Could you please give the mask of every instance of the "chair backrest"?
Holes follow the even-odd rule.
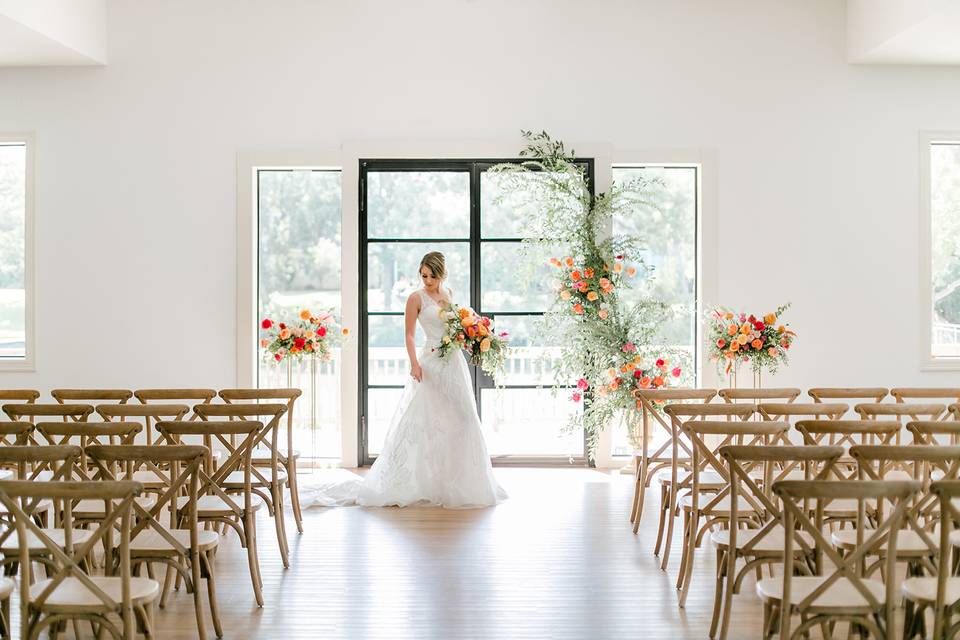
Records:
[[[131,418],[143,421],[147,445],[153,444],[153,428],[155,422],[182,420],[191,411],[189,406],[182,404],[101,404],[96,406],[96,411],[106,422],[125,422]]]
[[[261,421],[264,426],[258,435],[253,446],[266,446],[270,449],[272,474],[278,473],[279,450],[278,446],[280,418],[287,412],[287,405],[278,403],[244,403],[242,404],[216,404],[198,405],[194,407],[194,412],[199,416],[201,421],[207,421],[212,418],[244,421],[257,420],[261,418],[267,418]],[[254,467],[254,474],[258,476],[260,480],[267,481],[260,470]]]
[[[876,638],[891,638],[895,636],[895,612],[899,594],[899,583],[896,570],[897,554],[897,539],[909,502],[922,487],[917,481],[861,481],[785,480],[773,484],[773,493],[780,497],[783,508],[784,549],[781,603],[785,603],[780,622],[780,638],[798,637],[804,630],[828,621],[830,616],[862,625]],[[824,536],[824,511],[829,502],[837,499],[857,501],[856,549],[844,556]],[[814,618],[811,611],[828,590],[837,583],[850,585],[862,598],[866,605],[835,612],[820,610]],[[793,593],[797,547],[815,558],[813,570],[824,579],[801,598],[794,598]],[[865,574],[865,558],[878,555],[884,558],[884,596],[882,600],[869,588]],[[873,529],[868,526],[866,507],[868,501],[885,501],[891,505],[888,515],[878,518]],[[803,621],[797,629],[791,632],[792,613],[798,613]],[[814,517],[810,516],[809,501],[815,502]]]
[[[0,448],[0,467],[16,469],[16,479],[26,481],[60,480],[71,481],[82,451],[79,447],[67,445],[56,446],[13,445]]]
[[[960,421],[960,403],[954,403],[948,406],[948,416],[943,419],[949,419],[956,420]]]
[[[691,420],[684,423],[682,428],[690,443],[692,451],[690,473],[688,486],[686,479],[681,480],[680,488],[691,487],[692,509],[697,510],[701,503],[701,476],[705,471],[710,471],[720,476],[727,485],[703,498],[702,507],[710,510],[730,494],[730,479],[727,466],[718,457],[719,448],[729,445],[737,445],[771,447],[783,443],[785,436],[789,429],[789,424],[783,422],[749,421],[744,422]]]
[[[129,548],[131,529],[131,517],[134,498],[143,491],[139,483],[127,481],[53,481],[49,482],[3,481],[0,485],[0,501],[12,517],[13,523],[0,533],[1,546],[16,532],[19,549],[18,557],[23,574],[20,581],[21,622],[24,626],[24,638],[28,635],[26,625],[67,578],[72,578],[89,593],[90,604],[88,610],[78,603],[67,615],[107,611],[119,615],[123,622],[123,638],[133,638],[135,625],[130,586],[131,573]],[[116,558],[121,580],[120,599],[106,592],[88,575],[87,562],[98,545],[103,545],[105,557]],[[72,537],[75,525],[72,513],[75,502],[84,499],[103,500],[105,517],[97,523],[89,538],[81,544],[75,544]],[[62,501],[64,538],[62,546],[46,535],[34,519],[38,507],[45,500]],[[41,590],[33,589],[31,546],[44,545],[44,552],[52,557],[53,563],[48,565],[48,581]],[[114,533],[119,529],[120,545],[114,545]]]
[[[41,394],[38,390],[28,389],[0,389],[0,403],[13,403],[17,402],[33,404],[39,398]]]
[[[890,389],[890,395],[894,397],[897,403],[905,403],[918,400],[929,402],[940,400],[947,404],[960,402],[960,388],[944,387],[899,387]]]
[[[111,402],[120,404],[124,404],[134,395],[131,390],[123,389],[52,389],[51,396],[60,404],[81,402],[94,405],[106,402]]]
[[[134,480],[137,473],[142,471],[149,472],[156,482],[151,482],[153,491],[157,494],[156,502],[145,506],[135,502],[133,509],[136,515],[136,522],[131,532],[131,538],[135,539],[139,533],[149,528],[165,540],[180,554],[186,556],[194,555],[198,550],[197,502],[199,486],[200,469],[208,453],[206,447],[194,445],[129,445],[125,446],[97,445],[87,448],[87,454],[98,468],[98,479],[115,480]],[[185,546],[167,531],[174,528],[190,530],[190,549]],[[160,519],[165,511],[169,514],[169,525],[165,526]],[[186,508],[176,502],[179,496],[187,496]],[[187,513],[187,522],[180,522],[180,515]]]
[[[912,421],[907,423],[907,429],[913,436],[914,444],[918,444],[937,445],[942,443],[938,440],[938,435],[944,438],[948,441],[941,444],[960,445],[960,421],[954,420],[944,420],[942,421]]]
[[[0,446],[21,445],[30,444],[34,427],[31,423],[20,421],[0,421]]]
[[[38,420],[60,418],[64,421],[85,422],[89,415],[93,413],[94,407],[88,404],[45,404],[29,403],[27,404],[2,404],[2,409],[12,420],[17,421],[24,420],[35,424]]]
[[[286,401],[286,413],[287,433],[286,442],[288,455],[293,455],[293,443],[295,402],[302,394],[302,390],[297,388],[256,389],[252,388],[233,388],[220,390],[218,394],[225,404],[260,403],[263,401],[278,400]]]
[[[755,403],[759,401],[780,401],[788,403],[794,402],[801,392],[801,389],[795,388],[729,388],[719,390],[718,395],[726,402],[735,402],[744,400],[751,401]]]
[[[937,568],[935,574],[937,578],[936,600],[934,610],[934,629],[933,638],[941,638],[956,637],[950,633],[956,629],[950,626],[954,610],[952,606],[954,602],[953,595],[947,600],[947,590],[948,580],[953,574],[956,547],[952,544],[951,535],[955,523],[960,521],[960,481],[954,480],[933,482],[929,490],[938,500],[942,516],[938,543]]]
[[[816,387],[808,390],[808,395],[812,398],[814,402],[822,402],[826,401],[835,402],[841,401],[844,402],[852,400],[860,402],[868,401],[875,403],[879,403],[887,396],[889,392],[887,388],[877,387]]]
[[[252,451],[260,433],[264,428],[261,421],[222,420],[214,421],[204,420],[195,422],[185,421],[166,421],[157,423],[157,430],[164,438],[166,443],[179,445],[185,436],[200,436],[206,448],[205,460],[200,470],[198,494],[219,496],[231,511],[238,517],[243,517],[252,507],[252,486],[251,482],[253,470],[251,462]],[[222,487],[230,474],[238,471],[243,474],[243,505],[237,503],[235,499],[226,493]],[[215,441],[227,454],[224,460],[214,469],[211,453]],[[239,443],[235,442],[235,437],[240,437]]]
[[[90,465],[86,455],[86,449],[93,445],[108,445],[112,444],[133,445],[136,437],[143,429],[142,425],[133,422],[119,423],[94,422],[78,423],[72,423],[44,422],[36,425],[35,438],[42,443],[53,445],[77,445],[81,451],[78,467],[78,472],[82,478],[87,479],[86,472]]]
[[[143,404],[161,403],[166,404],[185,404],[191,407],[197,404],[209,404],[217,395],[216,390],[200,388],[158,388],[154,389],[142,389],[134,391],[134,396]],[[200,419],[194,412],[184,419],[192,421]]]
[[[900,424],[894,421],[852,420],[801,420],[794,427],[801,434],[803,445],[835,445],[848,449],[854,446],[879,444],[894,445],[900,431]],[[846,474],[841,477],[852,479],[858,475],[852,457],[844,456],[838,469],[846,469]]]
[[[883,418],[899,420],[906,418],[916,421],[925,419],[934,420],[939,419],[946,413],[947,405],[935,403],[901,403],[864,403],[855,405],[854,410],[864,419],[878,419]]]
[[[793,421],[800,417],[814,419],[839,420],[848,409],[848,405],[841,403],[758,403],[758,411],[766,420],[782,420]]]

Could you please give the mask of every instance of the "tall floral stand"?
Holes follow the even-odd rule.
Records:
[[[317,388],[318,366],[316,357],[312,357],[308,359],[309,379],[309,389],[308,394],[309,398],[308,413],[307,419],[311,436],[311,451],[308,457],[313,458],[317,448],[318,429],[317,406]],[[303,388],[302,383],[294,385],[294,358],[286,358],[286,388]],[[292,430],[288,435],[288,451],[294,451]],[[296,410],[291,424],[295,426],[298,416],[302,417],[303,413]],[[302,374],[304,368],[300,365],[298,373]],[[294,405],[295,407],[303,405]]]

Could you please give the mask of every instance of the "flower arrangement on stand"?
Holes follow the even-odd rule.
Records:
[[[755,377],[755,381],[758,386],[761,371],[772,373],[781,365],[788,363],[788,352],[796,337],[796,333],[790,329],[788,323],[781,323],[780,316],[791,306],[787,304],[779,307],[774,312],[759,316],[736,312],[723,308],[718,308],[709,314],[707,326],[709,356],[730,377],[731,386],[735,386],[737,369],[742,362],[750,365]]]
[[[507,332],[496,333],[490,317],[478,315],[472,308],[451,304],[439,310],[440,317],[445,321],[445,333],[439,346],[435,348],[443,359],[461,349],[467,352],[470,364],[479,367],[490,376],[496,378],[502,373],[508,351]]]
[[[553,302],[541,321],[539,337],[543,344],[562,346],[550,362],[555,378],[555,391],[568,390],[572,381],[578,381],[571,397],[583,407],[571,417],[569,428],[582,428],[586,437],[588,458],[594,459],[600,432],[625,412],[633,424],[638,407],[634,391],[643,385],[679,384],[686,367],[681,364],[690,354],[656,344],[662,322],[670,317],[670,309],[660,301],[639,294],[628,304],[620,294],[636,280],[648,277],[652,270],[644,263],[640,239],[632,236],[609,234],[615,215],[628,215],[639,205],[649,205],[645,195],[655,181],[638,178],[616,185],[608,192],[593,196],[583,164],[576,163],[575,152],[545,133],[523,132],[527,147],[520,152],[524,162],[498,165],[490,169],[503,195],[537,213],[528,217],[524,244],[530,255],[554,254],[549,262],[556,270]],[[664,362],[666,370],[653,363]]]

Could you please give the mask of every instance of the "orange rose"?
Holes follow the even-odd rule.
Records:
[[[489,335],[489,331],[487,327],[486,326],[482,324],[477,324],[478,334],[481,336],[485,336]]]
[[[740,348],[740,344],[737,342],[732,342],[730,346],[730,350],[733,352],[737,352]]]
[[[727,331],[728,335],[732,336],[736,335],[738,331],[738,327],[732,324],[728,326]]]
[[[573,309],[574,313],[578,314],[582,314],[584,313],[584,309],[582,305],[578,303],[573,306]]]
[[[470,310],[462,306],[459,310],[459,317],[462,319],[470,316]]]
[[[564,262],[568,267],[572,267],[574,263],[573,259],[570,257],[564,257]]]
[[[623,269],[623,265],[620,263],[615,263],[613,269],[615,273],[620,273]]]
[[[581,275],[579,270],[575,270],[571,272],[571,279],[575,282],[580,280],[581,279]]]
[[[284,340],[288,339],[290,337],[291,333],[289,329],[282,329],[279,333],[278,335],[279,339]]]
[[[311,318],[311,314],[309,310],[302,310],[299,315],[299,317],[303,320],[308,320]]]
[[[631,266],[627,268],[627,274],[629,277],[633,277],[636,273],[637,272],[636,268]]]
[[[342,335],[346,336],[349,335],[350,330],[347,328],[343,328],[341,331]]]
[[[583,276],[588,279],[593,277],[594,275],[594,270],[591,268],[585,268],[583,272]]]
[[[748,334],[751,332],[752,328],[750,324],[746,323],[744,323],[740,328],[740,333],[744,335]]]
[[[556,258],[551,257],[549,261],[550,264],[556,267],[560,267],[561,266],[561,262]]]
[[[647,376],[645,376],[639,379],[639,387],[644,389],[649,388],[651,382],[651,378]]]
[[[746,345],[748,341],[747,335],[741,334],[737,337],[737,342],[741,345]]]
[[[658,376],[654,378],[652,382],[654,387],[660,387],[664,386],[664,379],[660,376]]]
[[[488,351],[491,347],[491,341],[489,337],[483,339],[480,343],[480,352],[484,352]]]
[[[467,327],[472,326],[476,324],[476,320],[473,316],[462,317],[461,322],[462,326]]]
[[[753,349],[757,349],[758,350],[762,347],[763,343],[760,339],[755,339],[750,343]]]
[[[592,302],[597,300],[599,296],[598,295],[595,291],[589,291],[587,294],[587,300]]]
[[[772,325],[776,322],[777,318],[775,314],[771,313],[770,314],[766,314],[763,318],[764,323],[767,325]]]

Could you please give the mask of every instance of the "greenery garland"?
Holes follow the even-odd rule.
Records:
[[[575,152],[545,133],[522,132],[527,144],[520,154],[524,162],[497,165],[490,170],[499,182],[500,197],[536,213],[524,221],[525,249],[535,269],[540,268],[546,255],[552,255],[554,299],[542,321],[538,335],[544,345],[563,345],[558,357],[552,360],[556,391],[568,391],[572,383],[578,388],[570,395],[573,401],[585,400],[583,410],[573,415],[569,428],[583,427],[590,459],[594,459],[599,433],[620,414],[636,426],[639,389],[670,386],[679,382],[687,366],[683,351],[654,346],[658,331],[671,312],[666,304],[645,296],[628,305],[620,292],[652,278],[652,269],[644,262],[640,237],[611,234],[614,216],[626,215],[640,205],[652,206],[646,195],[655,181],[639,178],[612,187],[610,191],[593,197],[584,167],[575,161]]]

